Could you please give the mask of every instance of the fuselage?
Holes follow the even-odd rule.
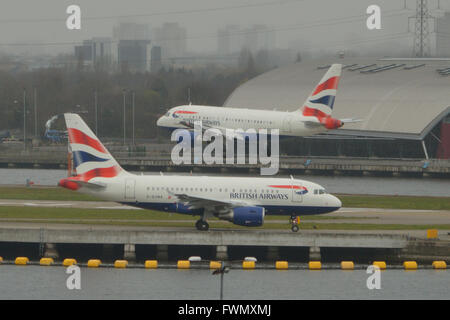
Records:
[[[208,208],[195,209],[177,200],[175,194],[186,194],[190,196],[211,199],[239,205],[256,206],[264,207],[266,215],[302,215],[328,213],[337,210],[341,207],[341,201],[336,197],[326,192],[322,186],[311,182],[297,179],[275,178],[220,177],[210,176],[180,176],[140,175],[125,174],[112,178],[105,178],[99,177],[93,178],[90,182],[103,184],[107,187],[99,189],[82,188],[78,191],[89,193],[104,199],[142,208],[186,214],[202,214],[215,215],[208,212]]]
[[[158,119],[157,126],[171,130],[193,127],[194,122],[200,122],[207,127],[224,128],[236,130],[242,129],[243,130],[254,129],[257,131],[261,129],[268,129],[268,133],[273,129],[279,129],[279,136],[308,136],[324,132],[327,130],[319,121],[315,116],[305,116],[299,111],[290,112],[236,108],[190,105],[185,105],[172,108],[163,116]]]
[[[256,227],[263,225],[265,215],[291,215],[292,232],[298,231],[297,215],[319,214],[331,212],[341,208],[341,203],[339,199],[327,193],[324,188],[317,184],[297,179],[254,177],[230,177],[179,175],[134,175],[124,170],[78,114],[68,113],[64,115],[68,131],[70,147],[74,165],[77,174],[60,180],[59,186],[89,194],[107,200],[147,209],[195,215],[199,215],[200,219],[196,223],[196,229],[203,231],[208,230],[209,226],[206,220],[212,216],[243,226]]]

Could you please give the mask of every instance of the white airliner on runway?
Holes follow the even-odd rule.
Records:
[[[356,119],[336,119],[331,116],[341,73],[342,64],[333,64],[307,99],[303,105],[297,111],[289,112],[236,108],[192,105],[185,105],[172,108],[163,116],[158,119],[157,125],[170,130],[181,129],[194,129],[194,122],[201,122],[203,130],[212,128],[217,129],[225,136],[226,129],[239,130],[255,129],[257,131],[260,129],[279,129],[279,136],[307,136],[325,132],[325,131],[342,127],[345,123],[361,121]],[[239,138],[237,131],[234,138]]]
[[[327,193],[324,188],[317,184],[297,179],[197,176],[134,175],[124,171],[78,114],[64,114],[67,127],[74,164],[77,175],[59,180],[59,186],[94,195],[100,198],[142,208],[201,216],[196,224],[197,230],[208,230],[207,218],[216,217],[243,226],[259,226],[263,225],[265,215],[287,215],[291,217],[292,231],[298,231],[298,215],[308,215],[326,213],[338,210],[341,206],[341,201],[333,195]]]

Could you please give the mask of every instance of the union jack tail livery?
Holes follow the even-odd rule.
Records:
[[[339,82],[341,74],[342,66],[341,64],[333,64],[307,99],[301,109],[303,116],[315,116],[320,120],[327,117],[331,116]]]
[[[60,185],[68,187],[72,189],[77,189],[83,184],[87,183],[94,178],[110,178],[118,176],[120,174],[126,173],[108,151],[96,136],[78,114],[66,113],[64,116],[68,132],[70,148],[72,151],[74,167],[77,175],[60,181]]]

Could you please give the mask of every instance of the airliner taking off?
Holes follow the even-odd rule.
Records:
[[[222,107],[191,105],[185,105],[172,108],[163,116],[158,119],[157,125],[170,130],[183,129],[181,128],[192,130],[195,122],[201,122],[203,130],[212,128],[217,129],[225,136],[226,129],[237,130],[258,129],[279,129],[279,136],[307,136],[325,132],[325,131],[342,127],[345,123],[361,121],[356,119],[336,119],[331,116],[332,112],[342,68],[342,64],[333,64],[312,92],[303,105],[297,111],[289,112]],[[233,136],[238,138],[237,133]]]
[[[103,199],[141,208],[201,216],[196,223],[197,230],[208,230],[207,218],[214,217],[229,221],[237,225],[253,227],[263,225],[265,215],[286,215],[291,217],[292,231],[298,231],[298,215],[308,215],[332,212],[341,208],[341,201],[336,197],[326,192],[324,188],[317,184],[297,179],[200,176],[192,176],[174,175],[170,176],[156,175],[136,175],[126,172],[120,166],[78,114],[69,113],[64,115],[68,132],[69,141],[73,156],[74,165],[77,175],[59,180],[59,186],[93,195]]]

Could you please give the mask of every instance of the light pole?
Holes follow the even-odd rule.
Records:
[[[24,130],[23,136],[24,144],[24,151],[26,151],[26,90],[24,87],[23,92],[23,110],[24,116],[23,120]]]
[[[223,288],[224,274],[229,272],[229,267],[225,267],[224,262],[222,262],[221,265],[221,267],[215,270],[214,270],[212,274],[215,275],[220,274],[220,300],[223,300]]]
[[[95,90],[94,93],[94,98],[95,114],[95,124],[96,132],[95,132],[98,137],[98,101],[97,90]]]
[[[132,138],[133,146],[135,146],[135,93],[136,92],[132,91],[132,125],[133,133]]]
[[[126,91],[127,90],[123,89],[123,145],[127,144],[126,143],[126,117],[125,113],[126,109]]]
[[[35,124],[35,137],[37,140],[38,136],[37,121],[37,91],[35,87],[34,90],[34,108]]]
[[[14,113],[16,109],[16,107],[17,109],[19,105],[19,101],[18,100],[14,100],[13,103],[14,103],[13,112]],[[8,112],[9,114],[9,109]]]

